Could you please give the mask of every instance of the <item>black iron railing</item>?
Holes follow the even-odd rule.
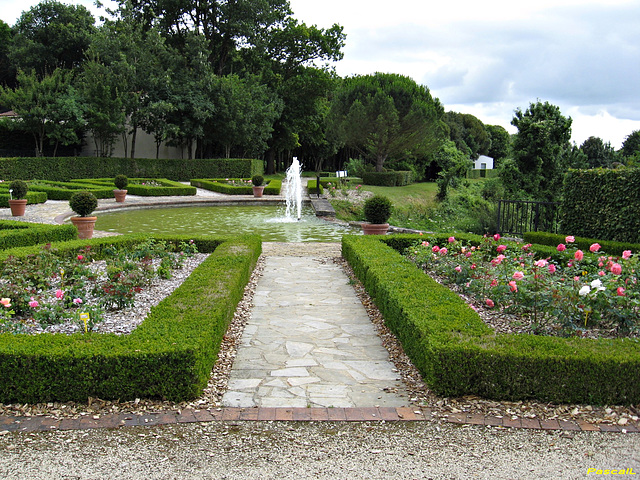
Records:
[[[499,200],[497,212],[497,229],[499,234],[505,234],[522,236],[525,232],[534,231],[542,231],[558,233],[559,222],[558,213],[559,202],[546,202],[503,200]]]

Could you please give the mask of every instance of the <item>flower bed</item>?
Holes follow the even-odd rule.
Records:
[[[89,397],[109,399],[159,398],[179,401],[197,397],[205,387],[222,338],[261,250],[259,236],[244,236],[232,238],[194,237],[195,242],[200,252],[211,252],[210,256],[168,297],[154,307],[141,325],[131,335],[100,334],[96,333],[23,335],[0,334],[0,403],[20,402],[29,403],[56,401],[84,401]],[[77,257],[77,250],[89,245],[97,260],[107,255],[112,245],[131,246],[148,240],[144,235],[126,236],[60,243],[52,245],[64,256]],[[2,258],[39,253],[39,249],[31,247],[2,252]],[[186,237],[168,236],[155,239],[170,242],[190,241]]]
[[[640,368],[640,345],[636,339],[622,338],[612,339],[564,338],[534,335],[496,334],[458,295],[429,277],[392,247],[401,250],[424,238],[417,235],[393,235],[378,238],[354,236],[343,236],[343,254],[384,316],[386,323],[403,344],[404,349],[434,392],[443,396],[475,395],[500,400],[515,400],[534,399],[559,403],[616,404],[626,405],[640,403],[640,383],[637,372]],[[560,259],[567,252],[557,252]],[[475,240],[481,244],[481,236]]]
[[[443,243],[423,241],[407,249],[406,254],[425,272],[437,276],[450,285],[454,285],[487,308],[517,315],[517,319],[528,323],[530,333],[548,335],[569,336],[573,335],[593,338],[629,336],[637,337],[640,332],[640,286],[638,282],[638,257],[626,249],[619,258],[602,253],[599,243],[592,243],[587,254],[575,246],[576,237],[568,236],[555,248],[559,252],[566,252],[567,258],[559,261],[550,257],[542,258],[534,251],[535,246],[502,242],[499,235],[484,238],[481,244],[473,244],[450,237]]]
[[[107,311],[122,310],[133,305],[135,296],[158,280],[171,278],[175,270],[181,268],[186,258],[196,254],[197,248],[193,242],[181,242],[176,246],[150,239],[132,247],[126,248],[110,248],[102,261],[96,262],[90,246],[80,249],[75,257],[58,255],[49,243],[37,254],[24,257],[8,257],[0,270],[0,302],[4,308],[0,309],[0,333],[24,333],[98,331],[102,327],[101,323]]]

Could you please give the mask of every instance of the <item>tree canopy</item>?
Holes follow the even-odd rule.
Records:
[[[382,171],[386,160],[405,155],[427,154],[436,151],[444,135],[444,125],[442,121],[443,109],[438,99],[432,97],[427,87],[418,84],[409,77],[395,74],[377,73],[373,75],[357,76],[347,78],[336,94],[332,109],[333,132],[344,144],[357,150],[374,162],[377,171]]]

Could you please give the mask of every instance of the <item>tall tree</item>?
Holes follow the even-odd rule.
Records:
[[[477,159],[479,155],[484,155],[488,154],[491,144],[491,138],[484,124],[476,117],[470,114],[465,114],[454,112],[446,112],[443,118],[450,130],[450,139],[455,143],[458,150],[467,154],[473,159]]]
[[[485,125],[491,139],[491,146],[487,154],[494,159],[494,167],[499,164],[499,160],[507,157],[510,152],[510,146],[511,140],[510,135],[504,127],[497,125]]]
[[[93,32],[95,20],[90,11],[82,5],[66,5],[54,0],[44,0],[21,15],[14,27],[15,35],[10,47],[9,56],[14,67],[27,71],[33,69],[40,75],[58,68],[72,69],[81,65]]]
[[[622,145],[621,152],[623,156],[628,158],[637,157],[640,153],[640,130],[634,131],[626,137]]]
[[[597,137],[591,136],[581,144],[580,149],[586,156],[587,168],[595,168],[602,167],[609,168],[616,160],[616,154],[615,149],[611,146],[610,142],[604,142],[601,138]]]
[[[8,24],[1,20],[0,21],[0,85],[5,85],[11,87],[15,87],[15,79],[16,71],[9,59],[9,52],[13,37],[13,30]]]
[[[373,75],[357,76],[347,78],[335,97],[332,107],[333,132],[345,145],[356,149],[373,161],[378,172],[382,171],[386,160],[404,155],[434,152],[439,146],[444,135],[444,125],[441,119],[444,112],[439,100],[432,97],[427,87],[418,84],[407,76],[377,73]]]
[[[80,116],[81,112],[75,92],[71,88],[71,72],[56,68],[52,73],[41,78],[34,72],[29,73],[19,72],[17,79],[19,85],[14,89],[0,86],[0,104],[4,104],[16,112],[19,118],[12,122],[15,128],[28,132],[33,135],[35,143],[35,156],[43,156],[45,138],[52,138],[56,143],[70,144],[78,141],[75,131],[81,126]]]
[[[502,172],[504,185],[513,194],[519,194],[523,193],[536,200],[553,201],[559,198],[563,176],[568,167],[566,163],[571,149],[570,141],[572,120],[562,115],[558,107],[545,102],[531,103],[526,111],[516,110],[512,123],[518,130],[513,142],[513,162]]]

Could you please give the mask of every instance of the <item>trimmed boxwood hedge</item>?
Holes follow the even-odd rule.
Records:
[[[129,178],[129,183],[126,188],[128,194],[142,196],[187,196],[196,195],[197,191],[195,187],[185,185],[181,183],[164,178]],[[76,180],[72,180],[75,182],[82,182],[93,185],[105,186],[110,189],[112,198],[115,187],[113,178],[96,178],[96,179]],[[154,181],[162,186],[142,185],[137,182],[143,182],[145,181]]]
[[[200,395],[206,385],[222,339],[261,251],[260,236],[246,236],[230,238],[155,236],[159,240],[182,241],[195,240],[200,251],[212,253],[177,290],[153,308],[143,323],[130,335],[99,334],[95,333],[66,335],[42,334],[36,336],[0,334],[0,402],[9,403],[13,402],[84,401],[89,397],[112,399],[157,398],[178,401],[192,399]],[[132,244],[148,237],[135,235],[59,243],[52,246],[70,255],[80,247],[89,245],[99,254],[109,244]],[[34,246],[5,252],[1,254],[27,254],[35,251]]]
[[[391,237],[343,236],[341,251],[380,309],[388,326],[400,340],[406,352],[420,371],[427,384],[437,393],[444,396],[476,395],[497,400],[517,400],[532,399],[560,403],[616,404],[637,404],[640,400],[640,343],[631,339],[592,339],[497,334],[482,322],[478,314],[453,292],[431,279],[391,247],[425,239],[417,235],[404,235],[398,240]]]
[[[0,222],[0,250],[18,247],[34,245],[50,242],[71,240],[77,238],[77,229],[72,225],[52,225],[6,220]]]
[[[572,245],[585,252],[589,252],[589,247],[594,243],[599,243],[601,247],[600,251],[609,255],[620,256],[624,250],[631,250],[635,253],[640,253],[640,244],[624,242],[617,242],[613,241],[579,237],[575,236],[575,241]],[[566,235],[556,234],[545,232],[528,232],[523,235],[523,239],[527,242],[532,243],[549,246],[555,249],[559,243],[566,244],[565,239]]]
[[[253,195],[252,185],[242,186],[234,186],[226,183],[226,180],[251,180],[247,178],[216,178],[212,179],[191,179],[191,185],[200,188],[224,194],[233,195]],[[279,195],[281,190],[282,182],[283,181],[275,179],[273,180],[267,180],[263,191],[263,195]]]
[[[104,199],[113,197],[113,188],[109,188],[104,186],[76,181],[77,182],[60,182],[40,180],[35,180],[28,182],[30,191],[45,192],[50,200],[69,200],[73,194],[79,191],[89,191],[95,195],[98,199]]]
[[[47,194],[44,192],[38,192],[28,191],[26,195],[27,204],[34,204],[45,203],[48,198]],[[5,190],[0,190],[0,207],[9,208],[9,200],[11,197],[7,189],[5,194]]]
[[[191,178],[201,177],[212,178],[251,177],[256,174],[264,174],[264,161],[256,159],[140,159],[86,157],[20,157],[18,158],[0,158],[0,178],[9,179],[31,179],[38,178],[55,181],[67,181],[73,178],[90,178],[101,177],[112,178],[121,173],[130,178],[169,178],[179,181],[187,181]]]

